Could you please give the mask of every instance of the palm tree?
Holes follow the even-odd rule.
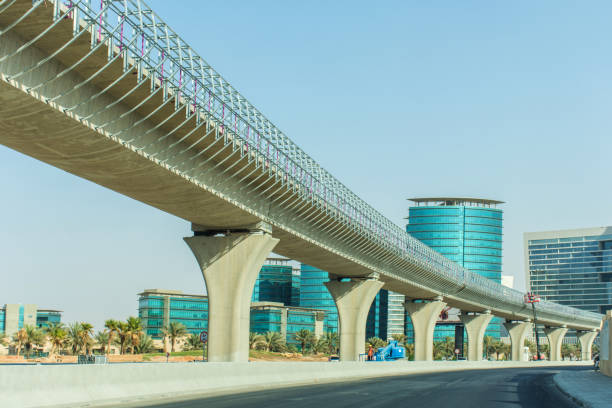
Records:
[[[118,325],[118,321],[113,319],[109,319],[105,321],[105,327],[108,331],[108,337],[107,346],[106,348],[107,354],[110,354],[111,348],[111,343],[117,333]]]
[[[81,323],[76,322],[68,326],[67,331],[66,341],[69,345],[73,355],[77,355],[82,347],[82,334]]]
[[[106,330],[104,331],[98,331],[94,338],[97,344],[100,346],[102,354],[106,354],[106,348],[110,338],[110,332]]]
[[[0,332],[0,345],[5,346],[9,345],[8,344],[8,341],[6,339],[6,334],[4,332]]]
[[[27,338],[24,343],[27,353],[29,359],[30,352],[33,346],[37,345],[38,346],[42,346],[46,339],[46,337],[42,330],[41,330],[35,326],[29,325],[25,325],[22,330],[25,330]]]
[[[262,341],[262,337],[260,334],[252,332],[250,332],[249,335],[249,349],[253,349]]]
[[[268,331],[263,335],[262,344],[264,344],[267,351],[275,351],[281,348],[283,344],[280,333],[276,332]]]
[[[414,354],[415,348],[414,343],[408,343],[405,345],[406,349],[406,359],[409,360],[413,360],[414,358]]]
[[[167,353],[167,341],[169,337],[169,334],[168,327],[162,327],[161,330],[162,336],[163,352],[166,353]]]
[[[444,358],[448,359],[453,357],[454,353],[454,342],[452,338],[446,336],[445,340],[441,341],[434,342],[434,359],[438,360]]]
[[[187,337],[186,342],[188,349],[193,350],[197,350],[202,348],[203,347],[203,343],[200,339],[199,335],[195,334],[192,334]]]
[[[311,344],[313,343],[314,335],[312,332],[306,329],[302,329],[297,332],[294,335],[295,340],[300,344],[301,348],[301,353],[304,354],[305,352],[306,346],[307,344]]]
[[[86,322],[81,322],[80,325],[81,331],[80,329],[80,334],[82,347],[86,348],[85,349],[85,353],[88,355],[90,354],[91,340],[92,335],[93,337],[93,325],[90,324]]]
[[[490,347],[492,351],[496,356],[496,360],[499,360],[499,354],[504,353],[505,347],[504,343],[503,343],[499,341],[495,341],[491,343],[489,347]]]
[[[392,336],[393,340],[397,341],[399,345],[404,345],[406,340],[406,335],[402,333],[397,333],[399,334],[393,334]]]
[[[492,354],[496,352],[496,344],[495,339],[491,336],[484,336],[483,343],[483,349],[487,357]]]
[[[561,352],[562,358],[570,357],[571,358],[575,357],[577,354],[578,347],[574,344],[570,344],[564,343],[561,348]]]
[[[14,336],[14,341],[17,342],[17,356],[19,356],[22,348],[25,343],[28,339],[28,334],[25,329],[26,328],[21,328]]]
[[[323,338],[327,346],[327,351],[328,349],[329,354],[337,354],[338,352],[338,348],[339,338],[338,333],[329,331],[327,332],[326,332]]]
[[[136,350],[139,354],[149,353],[153,351],[154,350],[154,346],[153,341],[151,337],[143,333],[141,333]]]
[[[132,350],[132,354],[136,353],[135,352],[135,347],[137,347],[139,343],[141,335],[143,332],[142,324],[140,319],[135,317],[129,317],[126,322],[127,324]]]
[[[120,354],[124,354],[126,349],[126,345],[131,337],[127,323],[118,321],[115,329],[118,336],[117,340],[119,344],[120,348]]]
[[[367,339],[366,344],[367,342],[366,346],[367,348],[367,344],[371,345],[375,350],[381,347],[385,347],[387,345],[385,341],[378,337],[374,336]]]
[[[536,353],[536,347],[535,342],[533,342],[527,339],[525,339],[524,345],[527,346],[531,355],[535,355]]]
[[[50,353],[52,357],[55,353],[55,351],[61,349],[66,339],[67,335],[64,324],[60,323],[51,323],[44,329],[48,337],[52,347]]]
[[[540,347],[540,353],[545,354],[549,357],[547,358],[550,359],[550,349],[549,344],[541,344]]]
[[[167,329],[168,335],[171,341],[171,352],[175,351],[176,340],[186,335],[187,331],[186,327],[180,322],[170,322]]]

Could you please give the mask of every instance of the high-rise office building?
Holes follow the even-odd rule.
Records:
[[[0,310],[0,332],[5,332],[6,336],[11,336],[27,325],[40,328],[46,327],[52,323],[60,323],[62,310],[38,309],[36,305],[32,304],[5,304]]]
[[[504,202],[494,200],[470,198],[435,197],[433,198],[414,198],[409,200],[415,204],[409,208],[408,223],[406,227],[407,232],[441,254],[469,270],[501,284],[502,254],[502,226],[503,214],[502,210],[494,207]],[[445,322],[439,322],[433,336],[437,339],[454,336],[457,323],[452,317],[457,315],[456,311],[449,311],[450,318]],[[499,338],[502,332],[502,319],[494,318],[487,328],[486,335]],[[408,317],[406,323],[407,337],[411,338],[412,327]]]
[[[388,303],[387,338],[391,338],[395,334],[405,334],[405,310],[404,306],[405,300],[405,296],[402,294],[389,291],[388,294]]]
[[[539,295],[545,300],[593,312],[602,313],[612,309],[612,227],[593,228],[524,233],[525,269],[529,290]]]
[[[299,267],[292,265],[292,261],[286,258],[268,258],[262,267],[254,287],[252,298],[252,302],[280,302],[287,306],[299,306],[300,274]]]
[[[366,338],[374,337],[378,337],[384,340],[388,340],[395,334],[404,334],[404,316],[405,310],[404,306],[405,296],[401,294],[382,289],[375,298],[370,308],[366,324]]]
[[[324,283],[329,281],[328,273],[319,269],[305,264],[301,264],[300,289],[300,306],[305,308],[318,309],[325,311],[325,331],[338,332],[338,312],[334,301],[332,297]]]

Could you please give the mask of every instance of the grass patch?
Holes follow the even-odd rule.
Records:
[[[254,358],[271,357],[275,356],[279,356],[283,353],[276,352],[273,352],[261,350],[257,350],[253,349],[249,351],[249,356]]]

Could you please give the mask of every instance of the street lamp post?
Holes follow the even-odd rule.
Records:
[[[531,292],[527,292],[524,297],[525,303],[529,303],[532,305],[533,315],[534,330],[535,334],[536,348],[536,359],[540,361],[539,335],[537,329],[537,320],[535,304],[540,301],[540,296],[536,295]]]

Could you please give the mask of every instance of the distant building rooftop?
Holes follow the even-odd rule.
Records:
[[[62,313],[65,312],[61,310],[49,309],[40,309],[36,308],[37,312],[57,313]],[[1,306],[0,305],[0,310],[5,310],[7,305],[5,304]],[[23,304],[16,304],[19,306],[23,306]]]
[[[184,297],[203,298],[207,298],[207,295],[195,294],[184,294],[183,292],[175,290],[152,289],[145,289],[143,292],[138,294],[139,296],[152,295],[158,295],[177,296]]]
[[[496,200],[488,199],[477,198],[455,197],[428,197],[424,198],[409,198],[408,200],[413,202],[417,204],[417,206],[423,204],[427,206],[429,205],[442,206],[461,206],[465,205],[476,206],[481,206],[494,207],[499,204],[503,204],[505,202]]]

